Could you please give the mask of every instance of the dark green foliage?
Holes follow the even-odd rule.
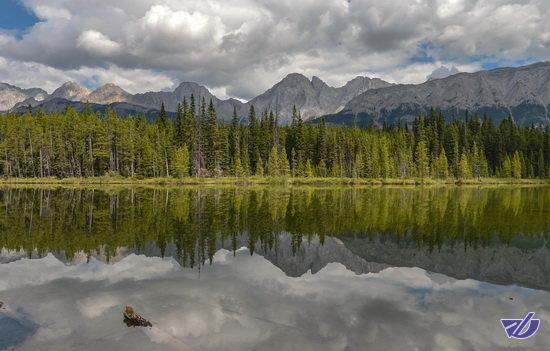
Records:
[[[179,104],[175,118],[169,120],[163,107],[155,122],[149,122],[143,117],[119,117],[114,109],[109,109],[102,115],[86,109],[79,114],[69,107],[62,113],[10,114],[0,117],[0,175],[7,177],[91,177],[114,173],[124,176],[140,177],[193,176],[210,177],[259,175],[312,177],[405,178],[454,178],[487,177],[542,178],[550,176],[550,128],[519,128],[509,116],[495,127],[489,118],[468,117],[463,121],[453,121],[446,123],[441,115],[431,111],[427,117],[416,118],[411,128],[387,125],[383,128],[327,127],[322,119],[317,125],[303,122],[299,111],[295,107],[291,126],[281,127],[277,126],[277,116],[265,110],[259,119],[253,106],[248,110],[248,124],[242,125],[235,109],[231,124],[219,123],[213,103],[201,100],[197,115],[194,95]],[[183,158],[188,159],[188,167],[180,167]]]

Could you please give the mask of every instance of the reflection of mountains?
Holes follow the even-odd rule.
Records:
[[[524,242],[517,241],[510,245],[496,243],[489,246],[473,248],[465,248],[463,244],[445,244],[438,248],[432,250],[420,247],[412,240],[397,240],[394,236],[384,235],[365,237],[325,237],[322,244],[317,236],[296,246],[292,235],[286,233],[279,235],[273,249],[265,249],[258,245],[253,251],[261,255],[285,272],[286,276],[297,277],[309,271],[314,274],[331,262],[341,263],[348,269],[358,274],[378,272],[390,266],[407,267],[418,267],[429,271],[443,274],[458,279],[471,279],[506,285],[510,284],[550,290],[550,283],[547,278],[550,274],[550,253],[545,240]],[[112,263],[117,262],[132,253],[153,257],[163,256],[175,258],[182,266],[187,265],[180,258],[175,244],[169,244],[162,250],[150,241],[143,249],[118,248],[115,255],[108,256],[103,252],[92,256],[100,261]],[[68,264],[76,264],[84,262],[90,258],[82,252],[69,259],[63,253],[53,253],[59,260]],[[0,254],[0,263],[5,263],[29,256],[22,252],[2,250]],[[217,247],[230,250],[249,245],[246,236],[238,236],[236,242],[217,243]],[[35,258],[39,256],[35,252],[30,256]]]
[[[378,262],[393,266],[404,266],[419,267],[429,271],[440,273],[458,279],[472,279],[505,285],[512,284],[534,288],[550,290],[550,283],[547,279],[550,275],[550,253],[547,242],[542,239],[536,242],[531,239],[527,242],[516,241],[508,246],[500,243],[496,243],[482,247],[469,247],[465,248],[464,244],[444,244],[439,248],[431,250],[425,247],[420,247],[413,241],[398,241],[387,236],[374,236],[371,238],[359,237],[355,238],[351,237],[342,238],[346,248],[358,256],[370,262]]]

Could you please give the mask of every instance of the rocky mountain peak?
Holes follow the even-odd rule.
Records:
[[[108,83],[93,91],[87,96],[87,100],[90,102],[102,104],[108,104],[116,102],[127,102],[131,99],[131,94],[130,94],[118,86],[112,83]]]
[[[305,76],[303,74],[297,73],[290,73],[278,83],[276,84],[284,85],[282,86],[305,84],[309,84],[311,83],[309,79]]]
[[[318,90],[326,88],[330,87],[325,83],[325,82],[318,77],[317,76],[313,76],[311,82],[314,89]]]
[[[314,77],[310,80],[302,74],[296,73],[291,73],[278,83],[264,93],[249,101],[248,105],[254,104],[258,111],[270,110],[277,111],[280,118],[280,122],[284,124],[290,122],[293,106],[296,106],[301,111],[302,115],[305,120],[318,116],[334,113],[341,110],[345,103],[360,94],[369,89],[392,85],[381,80],[371,80],[365,77],[360,77],[342,87],[337,88],[329,86],[318,77]],[[365,83],[368,79],[369,85]]]
[[[519,125],[550,125],[550,92],[548,88],[550,80],[550,63],[545,62],[521,67],[503,68],[472,73],[459,73],[443,78],[430,80],[421,84],[396,85],[380,89],[368,90],[350,100],[339,114],[325,118],[330,123],[349,124],[351,120],[363,126],[380,126],[384,123],[411,123],[417,116],[426,114],[432,109],[438,110],[449,119],[456,118],[463,118],[468,114],[486,115],[491,117],[496,124],[511,115]]]
[[[62,98],[67,100],[78,101],[84,101],[90,93],[88,89],[81,86],[77,83],[73,81],[70,81],[65,83],[60,87],[54,91],[51,95],[52,98]]]
[[[43,99],[47,96],[47,92],[43,90],[38,88],[24,89],[5,83],[0,83],[0,111],[7,111],[14,107],[17,104],[30,99],[34,99],[38,101]]]

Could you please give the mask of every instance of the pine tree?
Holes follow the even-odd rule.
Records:
[[[260,153],[259,142],[259,125],[256,116],[255,108],[252,104],[250,107],[248,116],[249,126],[248,125],[249,132],[248,149],[250,169],[256,173],[259,160]]]
[[[417,172],[418,177],[423,179],[429,177],[429,164],[428,151],[426,143],[424,140],[421,140],[416,147],[415,159]]]
[[[291,174],[290,164],[288,158],[286,151],[284,147],[282,147],[281,152],[279,156],[280,166],[280,172],[282,176],[290,176]]]
[[[434,176],[437,178],[446,179],[449,175],[449,168],[448,161],[446,155],[444,147],[440,152],[440,153],[435,162],[433,167],[434,171]]]
[[[219,161],[219,151],[218,130],[216,112],[213,103],[212,99],[210,99],[207,115],[207,120],[205,130],[205,149],[204,151],[206,159],[206,165],[208,170],[210,174],[213,174],[215,170],[219,171],[215,173],[219,173],[220,164]]]
[[[471,178],[472,177],[472,173],[471,166],[466,153],[463,153],[461,156],[459,165],[460,171],[460,178],[465,179]]]
[[[246,176],[247,173],[245,169],[242,164],[240,155],[237,155],[235,161],[235,171],[234,175],[237,177],[242,177]]]
[[[515,151],[511,161],[511,169],[512,177],[518,179],[522,177],[522,164],[520,154],[518,151]]]
[[[268,163],[268,175],[271,177],[276,177],[280,175],[280,166],[279,155],[276,147],[274,146],[273,146],[270,153]]]
[[[364,164],[363,160],[364,158],[363,154],[360,152],[356,154],[355,159],[353,170],[353,177],[356,178],[360,178],[364,177]]]
[[[510,157],[507,154],[502,165],[502,172],[501,176],[505,177],[506,178],[511,178],[512,176],[512,165]]]
[[[165,106],[163,101],[161,104],[160,111],[158,117],[159,124],[160,124],[164,127],[166,127],[168,122],[167,113],[165,109]]]
[[[189,153],[187,145],[184,144],[174,150],[173,160],[172,164],[174,173],[178,178],[183,178],[189,176]]]
[[[240,138],[239,133],[239,120],[237,115],[236,106],[233,110],[232,120],[229,132],[228,140],[229,144],[229,158],[230,168],[234,173],[235,169],[235,164],[236,158],[239,152],[239,142]]]
[[[178,103],[176,117],[175,121],[176,137],[176,142],[177,146],[182,146],[185,142],[185,116],[186,112],[184,106],[186,105],[186,101],[184,98],[184,104]]]
[[[322,158],[317,167],[317,172],[320,177],[326,177],[327,175],[327,168],[326,163],[324,159],[323,160]]]
[[[264,176],[264,171],[263,162],[260,156],[257,156],[257,160],[255,175],[258,176]]]
[[[537,164],[537,176],[540,178],[544,178],[546,175],[545,163],[544,158],[544,154],[542,148],[541,148],[538,153]]]
[[[314,177],[313,167],[310,159],[307,159],[305,167],[305,177],[311,178]]]

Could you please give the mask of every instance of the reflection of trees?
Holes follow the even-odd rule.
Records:
[[[467,247],[490,245],[495,240],[509,244],[519,234],[532,239],[548,234],[550,226],[550,188],[336,188],[332,189],[288,188],[230,188],[222,189],[198,188],[171,189],[167,188],[103,190],[77,189],[37,189],[7,188],[0,190],[0,246],[10,249],[36,250],[42,255],[49,251],[64,251],[69,258],[80,250],[91,255],[101,250],[108,256],[114,255],[116,248],[124,246],[143,251],[148,243],[154,242],[163,254],[170,243],[175,244],[178,258],[183,264],[192,266],[211,260],[220,242],[232,241],[233,249],[237,249],[237,238],[242,235],[247,237],[249,249],[253,252],[257,247],[267,251],[276,244],[277,233],[290,232],[294,251],[306,240],[318,235],[322,243],[324,235],[346,235],[382,233],[392,240],[413,240],[419,246],[437,249],[444,243],[462,242]]]

